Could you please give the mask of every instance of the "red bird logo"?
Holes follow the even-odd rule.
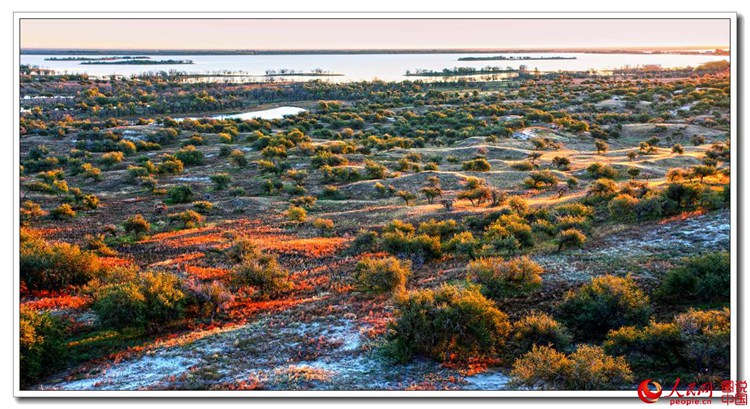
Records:
[[[658,400],[662,393],[662,389],[661,385],[657,382],[651,382],[651,379],[647,379],[639,384],[638,391],[638,395],[641,400],[646,403],[650,404],[654,403]],[[651,391],[649,388],[649,383],[651,383],[655,386],[655,391]]]

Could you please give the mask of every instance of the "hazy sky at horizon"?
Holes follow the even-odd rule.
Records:
[[[572,48],[595,47],[672,47],[697,46],[728,47],[730,42],[730,20],[726,19],[516,19],[276,19],[186,19],[179,20],[145,19],[21,19],[21,48],[112,48],[135,49],[351,49],[364,48],[387,49],[454,48]]]

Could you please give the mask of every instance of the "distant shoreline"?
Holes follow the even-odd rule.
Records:
[[[142,55],[333,55],[392,54],[492,54],[509,53],[513,54],[524,53],[575,53],[598,54],[666,54],[693,55],[728,55],[728,52],[713,50],[698,51],[686,49],[673,48],[649,49],[618,49],[614,48],[608,49],[603,48],[595,49],[470,49],[356,49],[349,50],[331,49],[289,50],[172,50],[124,49],[21,49],[20,53],[24,55],[131,55],[135,54]]]
[[[132,59],[127,60],[89,60],[81,62],[80,65],[190,65],[195,63],[191,60],[154,60]]]
[[[576,57],[551,56],[547,57],[535,57],[523,56],[517,57],[513,56],[509,57],[503,56],[490,56],[488,57],[461,57],[456,60],[461,61],[524,61],[547,60],[574,60],[578,58]]]

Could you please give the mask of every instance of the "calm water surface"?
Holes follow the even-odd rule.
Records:
[[[533,70],[548,71],[571,70],[606,70],[628,66],[659,65],[665,68],[696,66],[710,61],[729,60],[723,56],[684,55],[604,54],[553,53],[549,54],[523,53],[519,54],[491,54],[509,56],[555,56],[578,57],[573,60],[495,61],[458,61],[459,57],[490,56],[486,54],[387,54],[347,55],[209,55],[150,56],[154,60],[194,60],[193,65],[81,65],[79,61],[45,61],[46,55],[21,55],[21,63],[71,73],[86,73],[96,76],[121,75],[129,76],[146,72],[175,70],[196,73],[242,72],[249,75],[262,76],[268,70],[290,69],[300,72],[307,72],[317,69],[344,75],[333,77],[286,77],[287,80],[303,80],[320,79],[333,82],[346,82],[378,79],[388,81],[427,79],[426,77],[404,77],[405,72],[419,69],[436,70],[458,67],[472,67],[479,68],[490,66],[518,68],[522,64]],[[102,56],[75,55],[79,57],[98,57]]]

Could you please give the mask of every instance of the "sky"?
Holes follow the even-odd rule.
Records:
[[[669,47],[728,47],[730,40],[729,19],[514,19],[214,19],[21,19],[21,48],[162,49],[366,49],[488,48],[495,49],[519,48]]]

